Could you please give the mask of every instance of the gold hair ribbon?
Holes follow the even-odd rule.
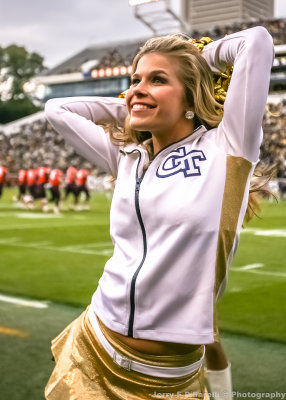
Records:
[[[229,66],[231,67],[227,67],[226,71],[222,73],[213,73],[214,89],[214,94],[215,100],[221,104],[223,104],[226,98],[227,91],[229,86],[233,70],[233,66]],[[204,46],[212,42],[213,41],[211,38],[207,37],[203,37],[200,39],[190,39],[189,42],[195,46],[201,53],[203,50]]]

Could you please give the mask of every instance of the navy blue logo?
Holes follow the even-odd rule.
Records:
[[[192,150],[187,153],[185,147],[183,146],[171,152],[171,154],[158,168],[156,173],[157,177],[161,178],[165,178],[176,174],[182,172],[184,175],[184,177],[197,176],[201,175],[200,167],[198,166],[199,162],[205,161],[206,158],[202,150]]]

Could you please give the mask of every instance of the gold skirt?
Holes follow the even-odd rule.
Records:
[[[52,352],[56,361],[56,365],[45,389],[46,400],[115,400],[168,399],[181,400],[208,399],[205,387],[203,372],[203,367],[191,374],[177,378],[159,378],[124,369],[115,363],[99,342],[92,327],[86,310],[52,341]],[[191,364],[200,359],[203,353],[203,346],[191,353],[182,355],[166,356],[149,355],[137,351],[114,339],[104,328],[101,323],[101,328],[106,338],[115,349],[124,356],[136,361],[153,366],[170,367],[177,367]]]

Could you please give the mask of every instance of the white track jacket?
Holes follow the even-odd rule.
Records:
[[[273,60],[273,45],[271,37],[263,27],[257,27],[230,35],[206,46],[203,51],[203,55],[213,71],[224,71],[228,65],[235,65],[224,108],[224,117],[218,128],[208,130],[202,125],[187,137],[161,150],[155,157],[144,174],[143,166],[150,161],[144,146],[134,144],[123,147],[111,143],[109,136],[99,124],[106,122],[123,123],[127,113],[124,99],[89,97],[54,99],[46,103],[46,116],[50,123],[84,157],[117,179],[111,207],[110,222],[111,237],[114,244],[114,254],[108,261],[92,299],[93,309],[106,326],[113,330],[130,337],[191,344],[206,344],[214,341],[215,329],[214,311],[216,298],[224,290],[228,267],[236,249],[239,234],[247,206],[250,179],[258,159],[262,135],[261,125],[269,86],[270,72]]]

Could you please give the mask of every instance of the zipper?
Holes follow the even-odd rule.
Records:
[[[132,278],[131,282],[130,293],[130,311],[128,327],[128,336],[133,338],[133,333],[135,310],[135,294],[136,280],[141,269],[145,261],[147,253],[147,242],[146,233],[141,213],[139,203],[139,197],[140,187],[145,174],[146,170],[145,170],[139,179],[139,166],[141,161],[142,155],[138,149],[135,149],[127,153],[128,154],[135,152],[139,152],[139,158],[136,170],[136,175],[135,198],[135,207],[138,220],[141,228],[143,240],[143,255],[140,263]],[[158,151],[154,158],[156,157],[163,151],[175,144],[173,143]],[[192,134],[200,129],[203,126],[199,126],[201,127],[196,128]],[[178,143],[187,138],[184,138],[174,143]]]
[[[139,273],[144,263],[146,257],[147,251],[147,242],[146,233],[141,213],[139,203],[139,198],[140,186],[144,177],[146,171],[145,170],[140,178],[138,176],[138,172],[141,159],[142,156],[140,152],[140,157],[138,163],[136,171],[136,175],[135,198],[135,207],[138,220],[141,228],[143,240],[143,255],[140,263],[136,271],[133,276],[131,281],[130,296],[130,312],[128,330],[128,336],[133,337],[134,316],[135,314],[135,292],[136,280]]]

